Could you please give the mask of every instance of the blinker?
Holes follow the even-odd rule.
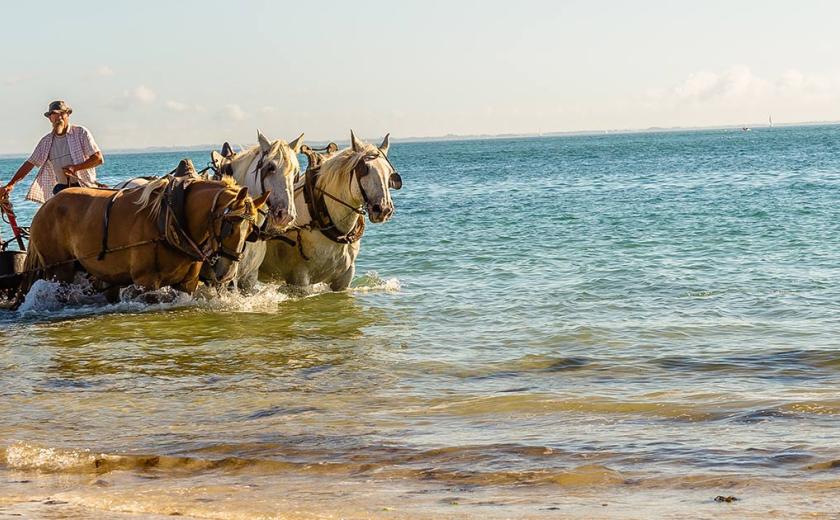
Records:
[[[246,238],[246,242],[256,242],[259,240],[260,234],[260,230],[256,226],[252,226],[252,228],[250,232]]]
[[[398,172],[393,172],[389,178],[389,188],[396,190],[400,190],[402,186],[402,181],[401,177]]]

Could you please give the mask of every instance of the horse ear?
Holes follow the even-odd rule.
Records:
[[[382,143],[379,147],[379,150],[386,156],[388,155],[389,145],[389,138],[390,134],[388,132],[384,138]]]
[[[338,146],[335,142],[330,142],[327,147],[326,151],[328,152],[326,153],[334,153],[334,152],[338,151]]]
[[[228,158],[234,156],[235,154],[232,147],[228,142],[224,142],[223,144],[221,153],[223,157]]]
[[[211,163],[214,167],[218,169],[220,167],[222,159],[223,159],[222,155],[218,152],[214,150],[212,151],[211,152]]]
[[[296,153],[299,153],[303,144],[303,141],[304,133],[301,133],[296,139],[289,143],[289,147]]]
[[[267,201],[272,190],[268,190],[262,195],[255,199],[253,201],[256,210],[262,207]]]
[[[264,136],[260,130],[258,130],[258,140],[262,153],[268,153],[271,148],[271,142]]]
[[[242,187],[238,192],[238,193],[234,201],[235,203],[239,203],[243,201],[248,195],[248,188],[246,187]]]
[[[352,129],[351,130],[351,145],[354,152],[358,152],[362,151],[363,147],[362,143],[356,137]]]

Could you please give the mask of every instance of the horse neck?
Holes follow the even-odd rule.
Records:
[[[318,192],[319,189],[323,190],[353,207],[358,207],[362,202],[361,196],[353,193],[352,186],[358,182],[353,180],[354,173],[352,170],[348,173],[350,179],[345,178],[345,176],[333,172],[329,175],[320,175],[316,183],[316,192],[324,196],[325,205],[333,222],[341,233],[347,233],[355,227],[356,223],[356,219],[350,216],[357,214],[354,210],[324,195],[323,192]]]
[[[240,186],[246,186],[246,177],[252,164],[258,156],[261,150],[258,145],[236,155],[231,162],[231,166],[234,179]]]
[[[217,199],[218,192],[227,188],[214,185],[193,185],[190,189],[185,201],[185,207],[187,230],[190,236],[197,245],[209,236],[211,232],[210,227],[213,209],[212,205]]]

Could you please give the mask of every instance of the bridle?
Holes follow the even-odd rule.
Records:
[[[402,189],[402,181],[401,176],[385,154],[380,152],[363,155],[359,157],[353,167],[349,180],[350,185],[348,187],[352,193],[352,183],[355,178],[364,202],[359,206],[354,206],[339,198],[331,194],[322,188],[315,186],[314,190],[348,208],[358,215],[362,216],[366,214],[366,209],[370,202],[368,195],[360,181],[370,173],[370,168],[367,163],[382,157],[392,170],[388,178],[389,188],[396,190]],[[319,164],[317,170],[321,169]]]
[[[254,171],[258,178],[261,190],[260,195],[267,191],[265,184],[267,178],[278,173],[273,160],[268,164],[264,164],[267,154],[261,151]],[[299,171],[295,173],[298,175]]]
[[[391,189],[399,190],[402,186],[402,181],[401,176],[385,154],[378,152],[365,155],[359,158],[353,168],[353,174],[350,180],[351,184],[353,178],[356,178],[365,206],[370,205],[369,198],[360,180],[370,174],[370,168],[368,163],[379,158],[383,158],[391,168],[391,172],[388,177],[388,184]]]
[[[214,208],[222,191],[216,194],[213,204],[214,210],[209,213],[209,235],[199,246],[206,244],[214,254],[205,255],[207,263],[212,267],[221,256],[235,262],[239,262],[244,254],[245,242],[240,250],[230,249],[223,242],[232,235],[236,226],[243,221],[249,221],[251,230],[245,235],[249,238],[259,230],[255,224],[255,218],[251,216],[251,204],[246,202],[241,210],[232,211],[229,205],[225,206],[220,213]],[[218,233],[216,233],[216,225],[217,220],[221,220]],[[212,241],[216,242],[216,247],[213,247]]]
[[[221,194],[227,190],[222,189],[218,191],[214,197],[208,217],[207,238],[196,244],[186,231],[183,225],[176,216],[172,231],[176,236],[170,239],[169,226],[165,231],[166,242],[171,246],[197,261],[205,262],[212,267],[223,257],[236,262],[241,261],[245,248],[244,243],[241,250],[231,249],[223,243],[232,235],[236,225],[243,221],[248,221],[254,227],[249,204],[246,202],[241,210],[232,211],[229,204],[220,210],[216,209]],[[216,230],[216,221],[221,221],[218,234]]]
[[[389,187],[398,190],[403,186],[401,177],[385,154],[378,152],[359,156],[352,167],[348,187],[352,193],[353,178],[357,181],[363,201],[361,206],[355,206],[317,186],[318,178],[322,164],[307,169],[305,176],[305,182],[301,185],[311,218],[311,223],[298,228],[316,228],[327,238],[337,243],[344,244],[354,243],[361,239],[364,232],[365,224],[364,216],[370,203],[370,199],[362,184],[361,179],[370,174],[369,162],[381,157],[385,159],[391,169],[388,179]],[[348,208],[352,212],[348,216],[356,214],[357,222],[351,230],[344,232],[338,229],[338,225],[332,218],[326,205],[325,197],[330,199]]]
[[[269,233],[267,230],[269,222],[268,217],[270,212],[266,209],[258,208],[257,211],[265,219],[260,226],[254,226],[246,241],[253,242],[264,240],[278,239],[286,242],[295,245],[293,241],[279,234],[273,233]],[[256,165],[253,171],[259,183],[262,194],[267,192],[265,183],[267,178],[278,173],[276,167],[273,163],[265,164],[267,153],[260,150],[259,155],[256,160]],[[233,178],[233,171],[232,162],[236,154],[232,153],[231,155],[223,156],[221,161],[216,165],[212,161],[208,167],[214,171],[213,180],[221,181],[225,175]],[[299,178],[299,168],[296,174],[296,178]],[[247,171],[251,172],[250,165]],[[255,164],[252,159],[251,164]]]

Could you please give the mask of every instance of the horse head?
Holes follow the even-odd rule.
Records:
[[[376,223],[381,223],[391,219],[395,209],[390,193],[390,189],[399,190],[402,186],[402,181],[399,174],[388,159],[389,143],[389,134],[386,135],[381,145],[376,147],[359,140],[351,130],[351,142],[352,150],[357,158],[352,174],[358,181],[359,192],[371,222]]]
[[[246,241],[255,241],[260,232],[256,224],[258,210],[266,203],[270,196],[270,191],[252,200],[248,193],[248,188],[231,185],[232,181],[224,181],[227,185],[224,192],[218,196],[215,206],[211,208],[211,226],[208,232],[214,252],[209,259],[202,264],[200,278],[211,284],[225,285],[235,278],[237,265],[242,256]]]
[[[211,152],[211,161],[217,172],[215,179],[219,180],[230,175],[239,184],[249,188],[252,194],[259,195],[270,192],[268,200],[268,222],[265,230],[273,234],[283,232],[291,225],[296,216],[294,201],[294,183],[300,172],[300,166],[297,155],[303,145],[303,133],[290,143],[281,140],[271,141],[258,130],[258,145],[244,152],[223,155],[215,151]]]
[[[261,159],[257,163],[255,175],[262,194],[271,190],[271,195],[268,200],[269,210],[269,218],[268,231],[284,232],[293,222],[296,217],[296,209],[294,203],[294,181],[300,174],[300,166],[297,156],[303,143],[303,133],[288,144],[282,140],[270,141],[258,130],[258,137]]]

